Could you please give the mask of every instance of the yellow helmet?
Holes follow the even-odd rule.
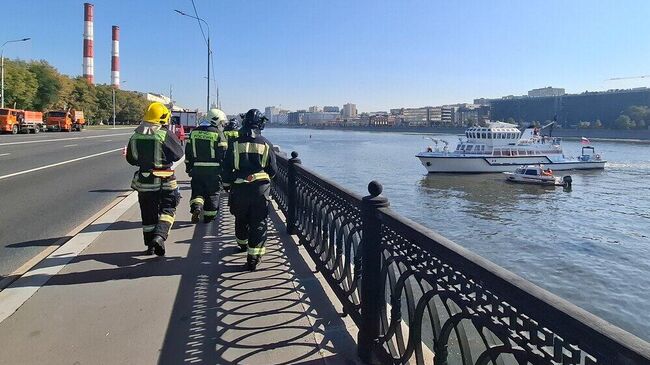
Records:
[[[165,105],[159,102],[152,102],[148,107],[144,115],[144,121],[151,123],[160,124],[167,124],[169,121],[171,113]]]

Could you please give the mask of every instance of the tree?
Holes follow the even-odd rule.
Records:
[[[636,127],[639,129],[645,129],[647,128],[645,120],[640,120],[636,122]]]
[[[31,109],[37,93],[38,83],[36,76],[28,70],[26,62],[20,61],[15,61],[5,60],[5,106],[10,107],[14,107],[21,109]]]
[[[86,121],[92,122],[97,118],[98,104],[95,87],[87,83],[87,81],[82,77],[78,77],[73,80],[73,89],[71,95],[71,104],[67,107],[77,110],[83,110]]]
[[[506,123],[515,124],[515,119],[511,117],[509,117],[508,119],[507,117]]]
[[[37,91],[32,105],[34,109],[41,110],[49,109],[59,97],[59,93],[61,89],[61,81],[57,71],[45,61],[31,62],[28,66],[29,71],[34,74],[37,80]]]
[[[647,116],[650,116],[650,111],[647,106],[631,106],[627,108],[623,114],[627,115],[632,121],[636,121],[637,122],[641,120],[645,120]]]
[[[599,120],[601,119],[597,119],[593,125],[593,128],[602,128],[602,126],[603,126],[601,121]]]
[[[625,115],[621,115],[616,119],[615,123],[615,127],[619,129],[629,129],[632,127],[632,123],[633,123],[629,116]]]

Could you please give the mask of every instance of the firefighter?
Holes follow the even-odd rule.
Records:
[[[224,112],[218,109],[210,109],[206,120],[191,132],[185,148],[185,155],[186,171],[191,177],[192,196],[190,202],[190,211],[192,215],[191,223],[198,223],[202,213],[204,222],[208,223],[216,217],[218,211],[221,167],[221,163],[228,144],[222,130],[227,118]]]
[[[174,222],[176,207],[179,203],[180,197],[174,172],[171,168],[174,162],[180,160],[183,155],[182,145],[175,135],[162,127],[169,122],[170,112],[162,103],[154,102],[148,106],[144,116],[144,121],[137,127],[128,144],[126,154],[126,158],[129,164],[140,167],[133,177],[131,187],[138,192],[138,197],[141,213],[143,229],[144,243],[147,247],[146,254],[154,253],[159,256],[164,256],[165,252],[164,243]]]
[[[230,143],[230,141],[234,141],[239,135],[239,131],[240,127],[239,122],[235,119],[233,118],[225,125],[224,130],[224,134],[228,140]]]
[[[274,154],[271,143],[259,134],[264,127],[266,118],[256,109],[251,109],[245,115],[242,127],[237,138],[229,144],[224,161],[224,186],[231,189],[230,196],[230,211],[235,217],[235,234],[237,243],[242,251],[247,250],[247,258],[246,269],[251,271],[255,270],[265,252],[265,245],[267,230],[268,205],[270,198],[270,181],[274,176],[277,168]]]

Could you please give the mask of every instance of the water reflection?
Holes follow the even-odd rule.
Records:
[[[419,183],[419,189],[422,194],[430,195],[434,199],[444,201],[454,201],[456,206],[450,208],[459,209],[478,218],[501,221],[509,220],[509,217],[505,217],[500,213],[510,213],[518,208],[520,200],[531,200],[551,198],[553,194],[568,190],[561,187],[518,184],[505,182],[505,174],[471,174],[463,175],[441,174],[430,174],[423,177]]]

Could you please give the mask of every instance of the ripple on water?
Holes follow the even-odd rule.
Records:
[[[650,339],[650,202],[647,197],[650,192],[650,145],[607,142],[596,143],[596,149],[609,161],[605,171],[581,171],[559,172],[560,176],[571,175],[573,179],[573,190],[506,184],[502,174],[470,175],[427,175],[414,155],[428,145],[421,135],[284,129],[267,129],[267,136],[286,150],[298,150],[304,165],[363,195],[367,194],[367,183],[375,179],[381,182],[393,209],[405,216],[433,229],[473,251],[596,314],[646,339]],[[573,156],[580,151],[580,143],[564,142],[565,153]],[[457,136],[435,136],[456,145]]]

